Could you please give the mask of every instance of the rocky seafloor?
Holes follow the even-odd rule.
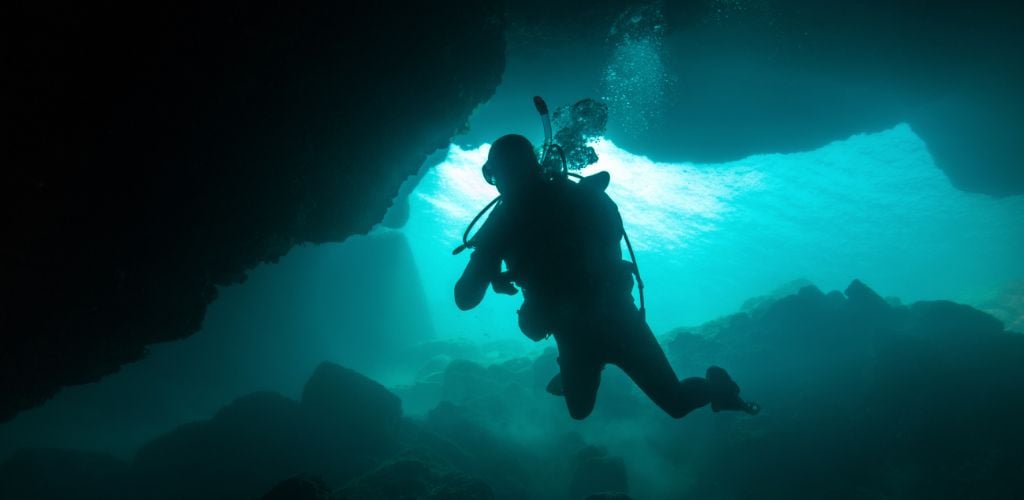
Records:
[[[349,369],[325,361],[312,375],[297,401],[269,391],[245,395],[226,405],[210,419],[179,426],[146,443],[129,462],[89,451],[29,449],[16,452],[0,465],[0,499],[59,498],[476,499],[505,498],[1013,498],[1024,489],[1024,436],[1019,420],[1024,411],[1024,335],[1006,329],[999,319],[971,307],[946,301],[924,301],[906,305],[884,298],[857,280],[844,291],[824,293],[811,284],[797,284],[775,295],[750,299],[740,312],[694,328],[680,328],[661,340],[682,377],[698,374],[711,364],[727,367],[743,388],[743,395],[764,405],[758,417],[700,410],[678,422],[663,415],[616,369],[607,369],[596,412],[584,423],[570,420],[560,400],[544,392],[545,382],[556,371],[555,352],[489,364],[434,355],[443,341],[432,342],[417,383],[390,389]]]

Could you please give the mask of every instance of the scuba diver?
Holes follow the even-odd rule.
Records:
[[[563,161],[561,171],[543,168],[530,141],[521,135],[506,135],[494,142],[482,170],[485,178],[501,194],[479,214],[474,223],[493,205],[493,211],[472,239],[467,239],[454,253],[473,247],[470,260],[454,288],[455,304],[462,310],[472,309],[482,301],[489,286],[497,293],[513,295],[522,289],[524,301],[518,312],[519,329],[536,342],[552,334],[557,344],[559,371],[547,386],[548,392],[564,397],[571,418],[584,420],[593,410],[603,367],[610,363],[622,369],[655,404],[675,419],[710,403],[713,411],[734,410],[756,415],[760,406],[740,399],[738,386],[722,368],[711,366],[704,376],[679,380],[646,321],[643,300],[643,284],[616,203],[604,192],[611,179],[607,171],[572,181]],[[638,310],[633,300],[634,274],[640,289],[641,306]],[[624,238],[633,261],[623,261],[620,243]],[[539,111],[546,117],[546,106],[537,97]]]

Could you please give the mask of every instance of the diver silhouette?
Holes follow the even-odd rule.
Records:
[[[534,341],[552,334],[557,344],[560,372],[548,385],[548,392],[564,396],[571,418],[583,419],[593,411],[603,368],[609,363],[620,367],[651,400],[673,418],[681,418],[692,411],[710,403],[714,411],[735,410],[755,414],[760,408],[739,398],[739,386],[719,367],[708,368],[705,378],[696,377],[679,380],[646,321],[643,308],[637,309],[632,296],[635,263],[623,260],[620,242],[624,236],[622,220],[616,205],[605,192],[610,179],[606,171],[573,182],[567,175],[546,175],[529,140],[520,135],[505,135],[493,143],[483,170],[484,178],[501,193],[489,217],[466,246],[475,248],[469,262],[454,289],[456,305],[462,310],[472,309],[482,301],[489,286],[497,293],[513,295],[522,289],[524,301],[519,313],[519,328]],[[508,271],[502,272],[503,261]]]

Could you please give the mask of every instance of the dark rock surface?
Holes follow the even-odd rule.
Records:
[[[459,499],[478,500],[496,498],[490,480],[504,489],[503,498],[522,498],[532,496],[524,485],[531,479],[518,464],[520,458],[533,456],[514,446],[509,439],[480,428],[474,433],[467,418],[437,417],[425,425],[402,419],[399,399],[381,385],[346,368],[325,362],[310,377],[300,402],[269,392],[249,394],[227,405],[211,419],[187,424],[164,434],[143,446],[129,464],[101,454],[61,450],[21,450],[0,464],[0,495],[10,500],[74,498],[134,499],[325,498]],[[328,484],[345,485],[333,495]],[[490,478],[487,483],[477,473]]]
[[[128,463],[100,453],[54,449],[34,449],[19,451],[0,463],[0,498],[11,500],[24,499],[65,499],[98,500],[121,498],[128,471]]]
[[[983,300],[979,307],[986,312],[1005,322],[1008,330],[1024,333],[1024,280],[1009,283],[998,289],[988,297]]]
[[[589,446],[579,451],[576,456],[576,462],[570,483],[570,498],[582,498],[601,493],[609,494],[618,493],[623,494],[629,491],[626,468],[622,458],[608,456],[607,451],[598,447]]]
[[[587,496],[584,500],[632,500],[632,497],[626,494],[620,493],[598,493],[591,495]]]
[[[155,439],[139,451],[132,466],[133,492],[155,484],[163,485],[157,493],[148,493],[149,498],[247,498],[265,493],[281,479],[301,472],[324,478],[330,484],[341,484],[376,467],[378,463],[398,451],[400,407],[396,397],[380,385],[342,367],[326,363],[318,368],[308,383],[301,404],[274,393],[257,393],[236,400],[208,421],[188,424]]]
[[[1019,57],[1024,35],[1020,25],[1024,8],[1020,4],[990,0],[973,3],[969,9],[960,1],[873,0],[858,2],[820,2],[813,0],[775,0],[766,2],[687,2],[712,4],[714,9],[694,24],[688,15],[677,21],[673,9],[667,9],[663,60],[668,72],[677,78],[666,86],[671,92],[650,132],[617,130],[621,145],[659,157],[711,162],[740,159],[750,154],[805,151],[854,134],[883,130],[905,121],[925,141],[936,162],[959,189],[1001,195],[1024,193],[1024,146],[1013,137],[1024,116],[1024,58]],[[671,129],[671,134],[657,134],[658,127]]]
[[[0,425],[0,458],[18,449],[48,447],[103,450],[128,459],[140,446],[157,435],[186,422],[209,417],[235,397],[259,390],[270,390],[297,397],[310,375],[329,352],[333,361],[372,377],[399,375],[406,362],[396,361],[396,352],[415,339],[433,336],[432,323],[417,269],[403,234],[384,230],[368,236],[357,236],[329,247],[298,246],[274,266],[263,266],[251,273],[245,285],[224,290],[210,307],[201,331],[184,340],[153,346],[144,361],[126,365],[119,372],[94,383],[65,388],[46,404],[21,413]],[[349,318],[357,318],[358,328],[349,328]],[[420,364],[407,362],[410,369]]]
[[[667,348],[681,366],[725,365],[742,386],[744,396],[764,404],[761,416],[738,420],[729,426],[703,429],[719,442],[701,461],[693,494],[702,498],[756,497],[761,498],[831,497],[836,498],[1009,498],[1024,485],[1020,471],[1024,464],[1024,434],[1017,422],[1024,407],[1024,336],[1004,330],[1002,322],[971,307],[946,301],[917,302],[908,306],[890,304],[858,280],[844,291],[825,294],[810,285],[797,293],[689,331],[680,331]],[[665,442],[683,442],[709,438],[678,428],[665,428]]]
[[[10,36],[3,63],[8,86],[4,119],[10,145],[0,199],[6,218],[0,298],[5,307],[0,315],[0,421],[48,399],[62,386],[93,381],[144,355],[147,344],[184,338],[197,330],[218,286],[240,282],[254,265],[275,260],[299,242],[338,241],[380,222],[404,178],[415,173],[426,156],[463,130],[471,111],[495,92],[504,66],[504,8],[499,2],[458,1],[426,5],[343,4],[322,2],[286,8],[239,3],[178,2],[169,7],[117,2],[100,6],[23,2],[5,8],[2,28]],[[905,121],[926,141],[938,164],[961,189],[1003,195],[1024,192],[1024,149],[1016,134],[1024,113],[1021,5],[1013,2],[885,1],[843,3],[796,0],[734,2],[668,1],[651,26],[657,27],[669,86],[649,128],[609,130],[619,144],[655,158],[709,162],[762,153],[807,150],[856,133],[880,130]],[[510,40],[530,58],[546,46],[580,44],[603,65],[627,36],[611,30],[636,14],[626,0],[545,2],[531,0],[509,3]],[[509,122],[481,115],[482,133],[492,140]]]
[[[297,243],[335,241],[366,231],[381,219],[404,178],[417,171],[423,159],[463,127],[472,109],[492,95],[503,73],[503,18],[495,2],[454,1],[437,4],[360,4],[317,2],[285,8],[241,2],[180,2],[164,6],[118,2],[99,5],[18,3],[4,8],[3,27],[12,43],[5,48],[4,69],[8,85],[4,120],[12,155],[5,159],[0,207],[7,215],[0,257],[5,263],[0,294],[4,306],[0,321],[0,421],[46,400],[63,385],[91,382],[144,355],[146,344],[183,338],[197,330],[218,286],[240,282],[252,266],[277,259]]]
[[[981,311],[947,301],[919,302],[906,306],[885,298],[857,280],[844,291],[824,293],[813,286],[750,302],[746,311],[691,329],[678,330],[664,346],[683,377],[713,364],[726,367],[743,388],[742,396],[761,403],[764,411],[756,417],[699,410],[679,422],[669,418],[606,370],[597,411],[583,423],[569,419],[562,400],[543,392],[554,367],[552,353],[486,365],[467,361],[449,362],[429,384],[439,403],[423,418],[402,417],[399,399],[380,385],[346,368],[325,363],[309,379],[301,403],[270,392],[239,398],[210,419],[182,426],[148,443],[129,465],[99,454],[58,451],[22,451],[0,465],[0,493],[9,498],[99,498],[257,498],[270,492],[323,498],[328,484],[337,486],[331,498],[501,498],[578,499],[604,492],[606,499],[627,491],[638,498],[1014,498],[1024,485],[1024,435],[1018,420],[1024,409],[1024,338]]]
[[[967,4],[952,0],[871,0],[855,2],[824,2],[813,0],[731,1],[713,0],[683,0],[664,2],[524,0],[512,3],[509,9],[510,64],[545,65],[525,80],[548,90],[551,104],[571,103],[584,96],[600,97],[610,103],[609,137],[622,147],[661,161],[711,163],[739,160],[753,154],[785,153],[811,150],[856,134],[887,130],[905,121],[925,141],[936,162],[958,188],[1000,196],[1024,193],[1024,149],[1017,137],[1024,113],[1024,64],[1019,48],[1024,44],[1024,6],[1015,2],[987,0]],[[498,94],[489,106],[496,113],[474,121],[475,141],[490,141],[503,133],[495,120],[516,121],[516,130],[533,130],[535,116],[514,111],[528,107],[521,90]],[[567,74],[583,81],[565,93]],[[609,83],[610,68],[620,75]],[[621,54],[634,57],[634,61],[617,59]],[[548,60],[545,53],[560,51]]]
[[[331,496],[331,490],[325,481],[319,478],[302,475],[287,479],[279,483],[265,495],[262,497],[262,500],[329,500]]]
[[[360,448],[365,446],[369,449],[394,446],[399,432],[402,414],[401,400],[382,385],[350,369],[331,363],[323,363],[316,370],[303,389],[301,404],[306,411],[322,421],[323,425],[335,428],[343,432],[345,445],[352,448]]]
[[[503,498],[521,498],[531,496],[531,492],[537,490],[538,483],[542,482],[540,472],[545,462],[536,451],[502,433],[501,428],[488,414],[482,414],[468,408],[444,401],[431,412],[422,426],[427,435],[421,434],[409,442],[422,442],[441,451],[440,456],[455,466],[486,481]],[[454,448],[440,447],[429,437],[431,433],[452,444]]]
[[[440,402],[418,423],[406,428],[404,440],[405,445],[429,449],[458,469],[486,481],[493,489],[497,498],[582,498],[586,494],[603,491],[626,490],[626,471],[622,458],[609,456],[604,450],[591,444],[567,424],[564,401],[545,392],[546,383],[557,370],[554,351],[547,351],[534,359],[516,358],[487,366],[464,360],[451,361],[443,372],[438,390],[431,387],[435,382],[423,382]],[[632,394],[631,382],[619,373],[606,373],[597,410],[608,418],[631,425],[644,411],[643,403]],[[416,394],[411,389],[403,394]]]
[[[410,454],[407,456],[401,456],[358,478],[334,494],[331,499],[338,500],[404,500],[408,499],[431,500],[490,500],[496,497],[488,484],[451,468],[438,461],[422,455]]]

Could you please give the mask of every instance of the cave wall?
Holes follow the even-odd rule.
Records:
[[[635,3],[622,0],[546,2],[521,0],[508,3],[457,1],[401,6],[314,1],[282,8],[239,2],[147,4],[18,3],[5,6],[0,22],[7,39],[3,49],[5,157],[0,196],[5,217],[0,282],[0,421],[46,400],[63,385],[90,382],[145,354],[145,345],[184,338],[197,330],[218,287],[242,281],[248,268],[278,258],[299,242],[339,241],[380,221],[403,179],[464,128],[474,108],[494,95],[503,73],[506,22],[511,43],[531,54],[568,43],[608,56],[624,38],[609,31]],[[1020,5],[992,0],[972,3],[915,0],[826,3],[811,0],[691,1],[663,2],[665,65],[674,72],[657,120],[648,129],[610,129],[619,145],[662,159],[701,161],[736,159],[756,153],[805,150],[855,133],[879,130],[905,120],[927,143],[938,164],[959,188],[996,195],[1024,193],[1020,128],[1024,66]],[[500,125],[479,126],[488,141]]]
[[[700,162],[732,160],[753,154],[806,151],[853,134],[880,130],[905,122],[926,141],[936,163],[959,189],[1001,197],[1024,193],[1024,150],[1018,134],[1024,112],[1024,62],[1019,53],[1024,40],[1024,8],[1019,3],[992,1],[972,2],[904,0],[900,1],[820,2],[809,0],[775,0],[730,2],[698,24],[674,31],[666,37],[666,64],[678,80],[672,83],[673,94],[655,125],[671,126],[673,138],[637,136],[635,145]],[[674,9],[668,9],[671,28]]]
[[[702,22],[673,28],[673,9],[667,9],[669,32],[664,39],[665,63],[674,79],[653,130],[670,128],[672,139],[645,131],[634,138],[636,148],[704,163],[731,160],[758,153],[805,151],[854,134],[883,130],[905,121],[926,142],[940,169],[962,190],[1000,196],[1024,193],[1024,147],[1018,137],[1024,115],[1024,5],[990,0],[965,4],[948,0],[822,2],[811,0],[767,0],[743,2],[716,2],[721,8],[705,16]]]
[[[0,422],[51,397],[61,386],[95,380],[144,355],[147,344],[183,338],[200,328],[207,304],[216,297],[217,287],[244,281],[246,271],[261,262],[274,261],[297,243],[336,241],[367,231],[382,218],[404,177],[414,173],[428,153],[447,144],[475,107],[495,92],[504,66],[503,16],[498,3],[465,1],[403,5],[312,2],[281,7],[233,2],[125,3],[21,3],[5,7],[4,28],[11,42],[5,50],[5,126],[11,144],[3,175],[2,200],[7,236],[0,252],[3,261],[0,366]]]
[[[509,13],[509,82],[523,82],[519,90],[503,87],[488,105],[489,111],[473,121],[469,144],[490,141],[502,133],[496,119],[500,116],[518,117],[514,128],[537,135],[537,121],[527,104],[532,91],[543,93],[554,106],[588,96],[600,97],[611,103],[608,136],[624,148],[666,162],[722,163],[757,154],[803,152],[861,133],[878,132],[906,122],[927,144],[938,165],[958,189],[998,196],[1024,194],[1024,147],[1019,133],[1024,117],[1024,4],[993,0],[965,3],[948,0],[878,0],[835,2],[812,0],[690,0],[641,2],[568,0],[549,7],[536,0],[514,1]],[[529,69],[529,78],[511,74],[519,66]]]

